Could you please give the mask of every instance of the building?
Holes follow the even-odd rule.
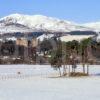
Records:
[[[20,38],[16,40],[16,45],[27,47],[28,45],[28,40],[25,38]]]
[[[33,38],[31,41],[32,48],[33,47],[37,47],[38,46],[38,42],[39,42],[37,38]]]

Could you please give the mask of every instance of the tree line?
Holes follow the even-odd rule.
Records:
[[[90,38],[86,39],[85,39],[81,41],[80,42],[75,40],[67,42],[61,42],[59,39],[57,42],[57,49],[51,51],[51,57],[49,61],[50,61],[52,67],[59,70],[60,77],[61,76],[68,75],[72,76],[79,75],[85,76],[86,74],[86,76],[89,75],[89,65],[96,63],[97,56],[94,57],[95,52],[99,50],[100,46],[100,43],[98,43],[95,41],[94,41]],[[84,72],[76,72],[77,65],[82,65],[83,71]],[[63,74],[61,75],[61,68],[63,68]],[[66,73],[66,69],[70,71],[69,72],[67,71]],[[100,55],[99,51],[98,54],[99,55]]]

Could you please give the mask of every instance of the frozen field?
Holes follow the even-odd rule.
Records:
[[[49,78],[50,75],[56,72],[57,74],[57,71],[53,70],[49,65],[47,66],[41,65],[43,66],[38,65],[34,66],[24,65],[11,65],[5,66],[1,65],[0,68],[0,74],[1,76],[6,75],[4,76],[15,75],[15,77],[20,70],[21,74],[28,76],[28,75],[32,77],[17,78],[1,79],[0,80],[0,100],[100,100],[100,75],[99,77],[100,70],[99,66],[91,66],[90,71],[90,72],[93,76],[88,77],[74,78]]]
[[[21,76],[29,77],[34,76],[49,77],[53,75],[51,74],[58,74],[58,71],[53,69],[50,65],[0,65],[0,79],[2,76],[6,77],[6,76],[10,77]],[[100,75],[100,65],[91,65],[89,69],[89,73],[92,75]],[[82,71],[82,66],[77,66],[79,67],[75,70],[78,71]],[[18,73],[19,72],[22,74],[18,75]]]

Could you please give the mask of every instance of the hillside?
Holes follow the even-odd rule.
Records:
[[[23,27],[21,31],[21,25],[25,27],[24,28],[26,28],[27,32],[28,31],[42,31],[57,32],[63,32],[78,31],[86,31],[91,30],[91,29],[75,23],[73,22],[68,21],[66,20],[62,20],[55,18],[45,16],[41,15],[29,15],[17,14],[14,14],[10,15],[0,19],[0,33],[5,32],[3,33],[12,32],[23,32],[23,31]],[[16,24],[19,24],[19,26],[16,26]],[[27,30],[29,28],[31,29]],[[3,28],[4,27],[6,28]]]

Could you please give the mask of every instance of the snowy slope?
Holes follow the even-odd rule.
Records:
[[[48,17],[41,15],[29,15],[17,14],[13,14],[11,15],[10,15],[0,19],[0,26],[2,26],[6,25],[10,23],[19,24],[23,25],[34,30],[36,30],[41,31],[39,30],[46,31],[61,32],[66,32],[79,30],[83,31],[86,30],[90,30],[90,29],[77,24],[69,21],[57,19],[57,18]],[[7,27],[8,30],[12,30],[11,29],[13,30],[13,27],[9,27],[9,28]],[[18,31],[20,30],[18,29],[17,29]],[[1,32],[1,27],[0,30]]]
[[[91,28],[96,31],[100,31],[100,22],[93,22],[84,24],[82,25],[89,28]]]
[[[96,35],[95,39],[98,43],[99,41],[100,43],[100,21],[96,22],[95,22],[83,24],[83,26],[90,28],[91,28],[97,33],[97,37]]]
[[[91,77],[89,78],[57,78],[30,78],[14,80],[14,79],[12,80],[0,81],[0,100],[100,100],[100,78],[98,77]]]
[[[53,35],[55,34],[51,34],[45,35],[47,34],[42,34],[44,35],[40,35],[37,39],[40,41],[43,41],[45,39],[49,39],[55,36]]]
[[[60,37],[60,40],[66,42],[75,40],[80,41],[84,39],[87,39],[94,36],[95,35],[68,35]]]
[[[8,79],[0,80],[0,100],[100,100],[100,76],[95,77],[93,76],[94,77],[89,76],[91,77],[71,78],[51,78],[39,77],[33,76],[35,77],[28,78],[16,79],[12,79],[14,78]],[[13,66],[9,65],[7,66],[0,66],[0,68],[4,68],[5,70],[3,71],[10,71],[11,73],[14,72],[24,70],[25,72],[29,72],[29,69],[33,74],[36,72],[41,74],[45,70],[47,74],[50,73],[51,69],[51,67],[50,66],[46,66],[44,67],[48,70],[46,70],[43,68],[44,66],[38,66],[18,65]],[[91,66],[90,70],[91,69],[94,69],[92,70],[96,72],[100,72],[100,67],[98,66]],[[29,68],[33,68],[32,70]],[[0,70],[1,72],[3,69]],[[9,68],[10,66],[10,70]],[[6,69],[7,68],[9,69]],[[14,69],[16,70],[13,70]]]
[[[0,34],[8,33],[11,32],[9,33],[19,32],[23,32],[24,33],[29,32],[33,32],[33,30],[23,25],[19,24],[15,23],[17,24],[13,23],[8,23],[10,24],[5,24],[0,26]]]

